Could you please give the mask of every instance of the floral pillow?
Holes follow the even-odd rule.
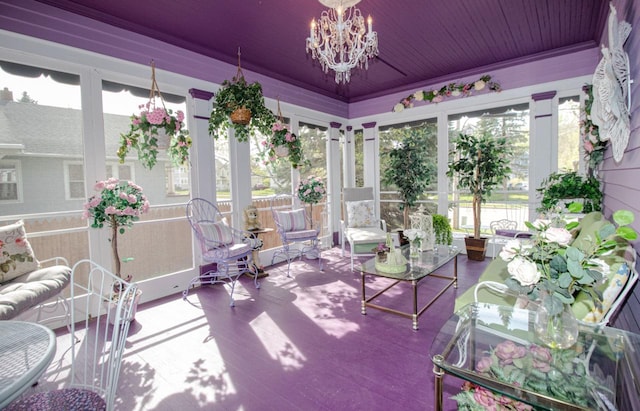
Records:
[[[13,224],[0,227],[0,284],[37,269],[39,264],[28,241],[22,220]]]
[[[279,223],[282,227],[284,231],[297,231],[306,229],[306,214],[304,209],[297,209],[299,210],[287,211],[276,211],[276,217]]]
[[[350,228],[374,227],[378,225],[378,220],[375,215],[375,208],[373,200],[363,200],[361,201],[352,201],[346,202],[348,223]]]
[[[233,235],[231,230],[228,225],[223,222],[214,223],[212,222],[203,222],[199,224],[203,232],[203,236],[209,241],[213,241],[217,243],[216,248],[225,245],[233,243]]]

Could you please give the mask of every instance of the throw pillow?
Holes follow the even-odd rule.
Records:
[[[346,202],[348,223],[350,228],[373,227],[377,226],[377,222],[378,220],[375,215],[375,208],[373,200],[364,200],[360,201],[352,201]]]
[[[306,229],[306,214],[304,209],[299,209],[291,211],[276,211],[276,217],[283,230],[288,232],[291,231],[297,231]]]
[[[214,248],[222,246],[233,243],[233,234],[229,226],[222,222],[215,223],[211,222],[201,222],[199,225],[203,231],[203,235],[208,241],[212,241],[218,243]]]
[[[0,283],[6,282],[26,273],[36,270],[39,264],[28,241],[22,220],[13,224],[0,227]]]

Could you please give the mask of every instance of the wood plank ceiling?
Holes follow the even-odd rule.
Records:
[[[378,32],[380,54],[369,66],[369,70],[354,70],[350,84],[336,85],[332,73],[324,74],[319,65],[306,53],[305,44],[311,18],[318,18],[324,7],[316,0],[109,0],[37,0],[50,5],[167,42],[204,55],[233,64],[237,62],[236,49],[241,46],[243,67],[347,102],[352,102],[442,79],[451,80],[464,74],[482,74],[492,68],[513,64],[524,59],[533,59],[599,46],[608,11],[608,0],[363,0],[357,6],[365,16],[373,16],[373,29]]]

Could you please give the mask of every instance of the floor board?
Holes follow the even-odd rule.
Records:
[[[313,260],[292,263],[292,278],[286,278],[286,265],[267,268],[271,275],[262,279],[262,287],[257,291],[249,278],[242,278],[236,289],[236,306],[228,307],[228,289],[219,285],[194,289],[186,303],[179,294],[141,305],[131,329],[124,357],[116,403],[118,410],[367,410],[433,410],[433,375],[428,350],[436,331],[452,312],[455,297],[474,283],[488,262],[468,261],[466,255],[459,255],[459,289],[450,288],[420,317],[420,330],[412,331],[411,320],[369,308],[366,316],[360,313],[360,274],[349,270],[349,257],[341,258],[339,249],[335,248],[322,253],[326,260],[324,272],[319,272]],[[63,384],[67,369],[69,335],[61,334],[58,338],[58,354],[39,385],[29,391],[45,390]],[[409,311],[411,290],[405,284],[379,300]],[[445,377],[445,410],[455,410],[455,403],[448,398],[459,390],[460,382],[452,377]],[[420,283],[419,296],[423,302],[441,286],[442,280],[432,284],[428,279]],[[384,279],[367,280],[367,296],[388,284]],[[450,275],[454,266],[450,263],[441,270]]]

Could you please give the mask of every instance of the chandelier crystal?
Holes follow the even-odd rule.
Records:
[[[320,18],[311,22],[310,35],[306,40],[306,47],[307,53],[311,52],[312,57],[319,61],[325,74],[330,69],[335,71],[335,80],[337,84],[349,82],[351,69],[358,67],[368,69],[368,60],[379,54],[377,33],[372,30],[372,20],[370,15],[367,20],[367,27],[365,27],[365,21],[360,11],[354,6],[361,0],[318,0],[329,9],[322,12]]]

